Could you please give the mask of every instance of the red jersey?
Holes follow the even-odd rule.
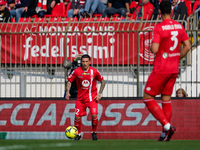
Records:
[[[97,85],[96,81],[102,81],[103,79],[103,75],[102,77],[98,70],[90,66],[88,71],[87,72],[83,71],[82,67],[79,67],[72,72],[67,78],[68,81],[72,83],[76,78],[77,91],[78,90],[77,96],[77,100],[83,101],[86,102],[93,101],[95,97],[97,94]]]
[[[158,74],[169,74],[178,73],[179,71],[180,51],[181,42],[182,42],[189,39],[183,25],[171,19],[167,19],[162,22],[157,24],[154,28],[153,35],[153,43],[158,43],[160,44],[158,52],[157,51],[156,56],[154,62],[154,67],[153,71]]]

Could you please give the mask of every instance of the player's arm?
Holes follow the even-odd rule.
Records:
[[[152,43],[152,45],[150,49],[152,53],[156,54],[158,52],[160,44],[158,43]]]
[[[97,94],[98,95],[94,98],[98,101],[101,99],[101,95],[104,89],[105,85],[106,84],[104,80],[103,80],[99,82],[101,82],[101,83],[99,91]]]
[[[183,43],[183,47],[180,52],[180,59],[181,59],[187,54],[190,49],[191,45],[189,40],[184,40],[186,41],[183,41],[182,45]]]
[[[150,48],[150,51],[155,54],[157,53],[159,49],[161,36],[160,37],[161,34],[159,30],[159,27],[156,25],[153,30],[153,35],[152,33],[153,37],[152,44]]]
[[[71,82],[69,81],[67,81],[66,90],[66,94],[65,98],[68,100],[70,99],[70,95],[71,96],[69,92],[70,92],[71,84]]]

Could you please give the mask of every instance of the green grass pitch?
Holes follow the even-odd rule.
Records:
[[[85,140],[76,141],[70,140],[0,140],[0,150],[199,150],[200,146],[200,141],[196,140],[172,140],[169,142],[159,142],[155,140],[97,140],[99,141]]]

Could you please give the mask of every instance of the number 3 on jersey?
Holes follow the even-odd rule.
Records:
[[[171,36],[172,34],[171,40],[174,41],[174,45],[171,47],[170,48],[171,52],[172,50],[173,52],[174,48],[175,50],[178,44],[178,40],[177,38],[178,34],[178,31],[171,31]]]

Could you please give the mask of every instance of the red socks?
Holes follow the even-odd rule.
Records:
[[[163,111],[154,99],[145,99],[144,102],[146,105],[148,109],[155,118],[159,121],[160,121],[160,122],[163,126],[167,124],[168,122],[169,124],[169,122]]]
[[[81,126],[82,122],[80,117],[80,119],[75,118],[74,125],[75,123],[75,126],[78,130],[78,134],[82,133],[81,132]],[[95,132],[97,131],[97,127],[98,121],[97,115],[96,117],[92,118],[92,131]]]
[[[95,132],[97,131],[97,126],[98,120],[97,115],[94,119],[92,116],[92,131]]]
[[[78,130],[78,134],[82,133],[81,132],[81,126],[82,122],[80,117],[80,119],[77,119],[75,116],[75,121],[74,122],[75,126]]]
[[[162,102],[162,109],[168,121],[171,122],[172,112],[171,101],[165,101],[167,102],[163,101]]]

